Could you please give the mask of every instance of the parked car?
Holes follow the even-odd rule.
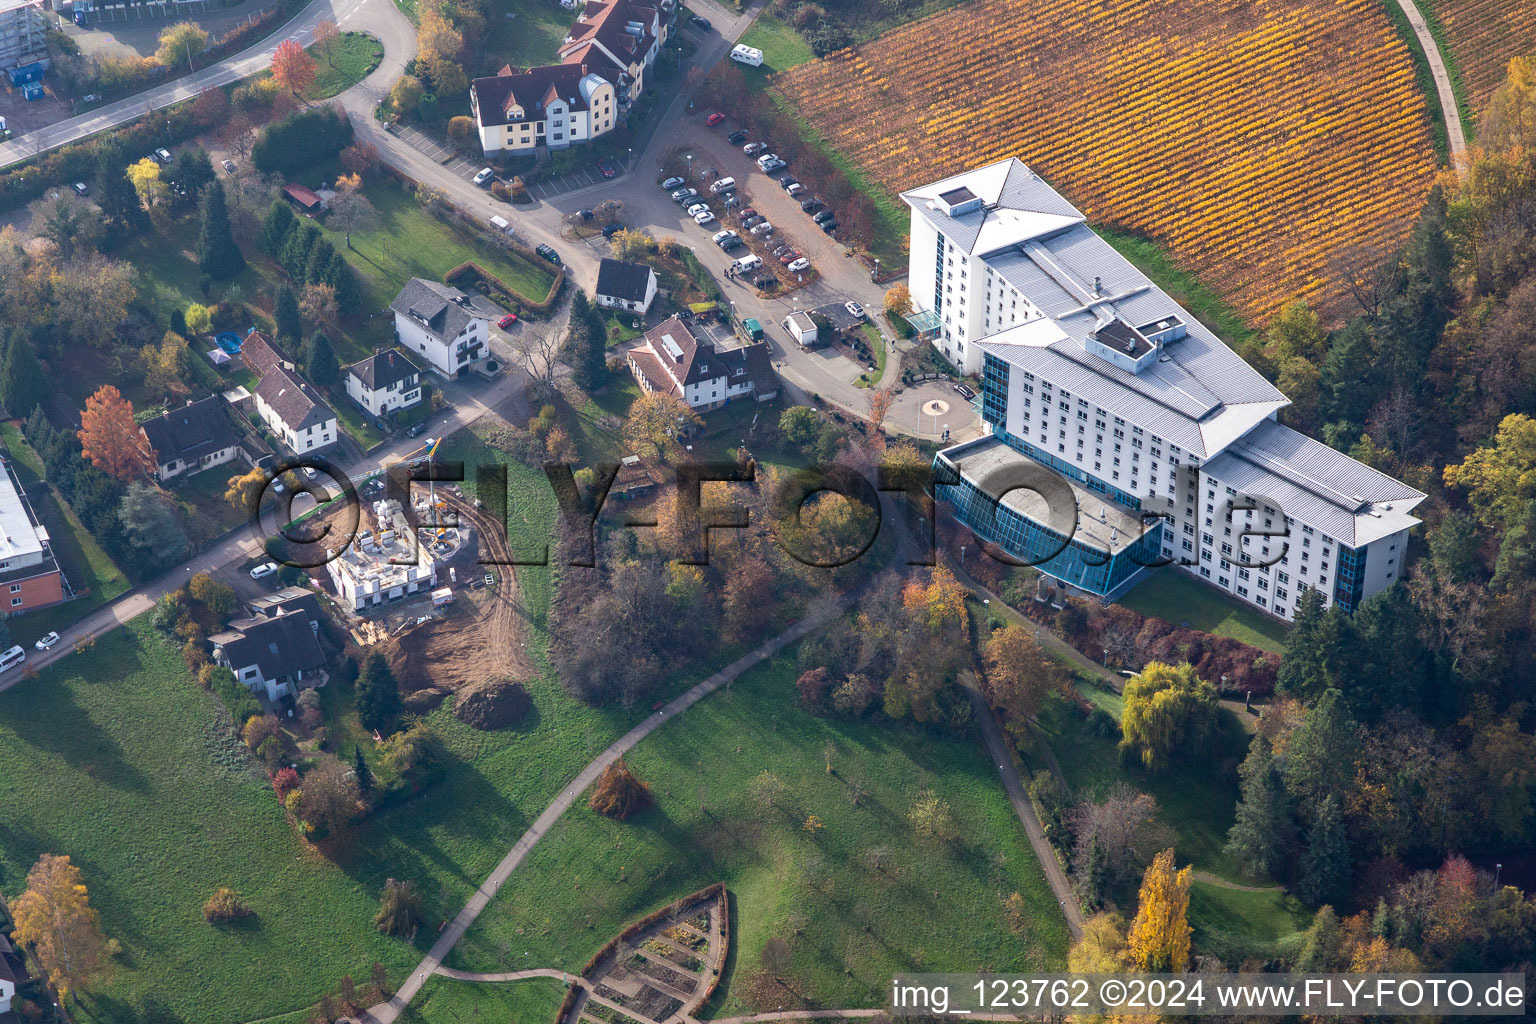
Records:
[[[720,178],[709,185],[709,190],[713,193],[718,194],[730,191],[735,188],[736,182],[734,178],[729,176]]]
[[[691,24],[696,28],[707,31],[711,28],[711,22],[706,18],[695,15],[690,18]]]
[[[748,138],[750,133],[747,129],[739,129],[730,133],[727,137],[727,142],[734,145],[741,144]]]
[[[739,215],[743,221],[754,216],[758,216],[758,212],[752,207],[746,207],[740,211]]]
[[[959,394],[968,401],[975,397],[975,392],[965,384],[957,382],[952,385],[954,391]]]
[[[828,235],[832,235],[839,226],[839,222],[834,219],[823,222],[821,225],[822,230]]]
[[[87,184],[83,182],[76,182],[71,185],[72,190],[78,195],[83,197],[88,195],[89,190]]]
[[[781,256],[792,248],[789,243],[782,243],[774,248],[772,251],[774,256]]]
[[[797,183],[786,188],[787,194],[793,198],[797,198],[808,191],[803,184]]]
[[[791,186],[799,184],[799,180],[791,176],[786,176],[780,180],[779,184],[787,191]]]
[[[251,569],[249,575],[254,580],[259,580],[275,573],[278,572],[278,566],[273,562],[269,561],[261,564]]]
[[[767,162],[762,168],[764,172],[771,175],[787,167],[787,163],[781,159],[776,158]]]
[[[723,251],[728,252],[744,247],[745,243],[737,235],[719,242],[719,244]]]
[[[772,153],[764,153],[756,158],[756,162],[760,169],[766,170],[766,166],[770,163],[779,159],[777,155]]]
[[[751,229],[757,225],[766,221],[766,218],[754,214],[754,215],[743,218],[741,223],[743,228]]]
[[[761,237],[765,237],[771,234],[774,229],[770,221],[763,220],[753,226],[750,230],[753,235]]]
[[[162,164],[167,165],[171,163],[173,159],[172,155],[168,149],[162,147],[155,149],[153,155],[155,160]]]
[[[224,171],[228,174],[234,174],[236,170],[235,164],[230,159],[222,159],[221,164]]]
[[[492,167],[483,167],[473,178],[473,184],[483,187],[487,185],[495,178],[495,173]]]
[[[515,313],[509,313],[498,319],[498,327],[503,330],[509,329],[511,325],[517,322],[518,318]]]
[[[724,229],[715,233],[712,237],[712,241],[719,244],[729,238],[739,237],[737,232],[731,229]]]
[[[796,249],[792,248],[780,256],[780,263],[786,266],[803,257],[803,253]]]
[[[50,631],[35,642],[35,648],[40,651],[49,649],[60,641],[60,635],[55,631]]]
[[[562,262],[560,256],[553,248],[546,244],[541,244],[536,247],[536,253],[550,262],[558,265]]]
[[[788,264],[787,268],[790,272],[799,273],[809,269],[811,265],[808,259],[803,257]]]
[[[708,210],[708,204],[701,202],[691,204],[687,207],[685,212],[690,216],[695,216],[700,212]]]
[[[857,319],[864,319],[864,310],[860,303],[853,301],[849,301],[844,305],[850,315]]]
[[[576,212],[584,220],[591,220],[595,213],[589,209],[583,209]]]
[[[599,171],[605,179],[610,179],[615,177],[618,171],[617,165],[611,159],[604,157],[597,160],[596,165]]]
[[[693,199],[699,195],[698,190],[691,188],[681,188],[671,193],[671,198],[675,201],[681,203]]]
[[[779,282],[777,278],[771,275],[766,274],[757,276],[752,279],[752,284],[757,288],[761,290],[770,290],[779,287]]]
[[[829,210],[822,210],[814,215],[813,219],[816,223],[821,224],[827,221],[835,218],[835,214]]]
[[[725,119],[725,114],[718,111],[709,115],[706,119],[706,124],[712,127],[722,123]]]
[[[824,204],[817,198],[813,197],[802,201],[800,205],[802,210],[808,213],[812,213],[822,208]]]
[[[668,178],[661,183],[661,187],[665,190],[672,190],[680,187],[686,184],[685,178],[674,176]]]
[[[414,438],[421,436],[425,431],[427,425],[419,423],[414,425],[407,430],[407,437]]]
[[[745,155],[754,156],[762,152],[768,148],[766,142],[751,142],[743,145],[742,150]]]
[[[700,212],[693,215],[695,222],[701,226],[713,223],[716,219],[714,214],[707,207]]]
[[[602,227],[602,235],[606,238],[611,238],[619,231],[624,229],[623,225],[616,223],[612,223]]]

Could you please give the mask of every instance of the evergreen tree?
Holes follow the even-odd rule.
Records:
[[[328,284],[327,276],[332,262],[336,255],[334,248],[327,239],[321,237],[316,239],[309,251],[302,279],[305,284]],[[298,274],[294,280],[299,280]]]
[[[1314,823],[1307,836],[1307,847],[1301,858],[1299,892],[1302,898],[1313,905],[1336,902],[1342,897],[1347,896],[1352,867],[1350,846],[1337,794],[1330,793],[1319,803]]]
[[[302,337],[303,329],[302,320],[297,300],[292,288],[285,283],[280,286],[274,306],[275,329],[279,340],[285,343],[295,343]]]
[[[355,748],[354,767],[354,772],[357,785],[360,794],[366,795],[373,787],[374,778],[361,749],[360,745]]]
[[[217,179],[208,153],[199,146],[182,151],[167,172],[166,177],[174,186],[172,205],[184,210],[199,201],[207,186]]]
[[[1506,532],[1500,544],[1490,588],[1497,593],[1512,592],[1529,583],[1536,571],[1536,500],[1528,501],[1514,524]]]
[[[169,317],[169,330],[174,333],[185,338],[190,336],[185,313],[179,306],[173,309]]]
[[[52,379],[44,374],[28,332],[20,327],[13,329],[0,364],[0,403],[12,416],[19,416],[23,410],[36,409],[53,392]]]
[[[357,685],[355,702],[360,721],[367,727],[387,734],[392,732],[403,706],[397,681],[387,660],[381,654],[373,653],[367,659]]]
[[[1283,774],[1287,790],[1295,806],[1305,814],[1307,808],[1318,808],[1325,797],[1349,791],[1353,784],[1358,746],[1356,727],[1339,690],[1328,690],[1306,716],[1291,737],[1285,751]]]
[[[1430,548],[1432,565],[1437,578],[1450,583],[1462,583],[1472,578],[1481,568],[1479,553],[1480,542],[1476,534],[1476,518],[1456,508],[1448,511],[1436,528],[1428,533],[1427,540]]]
[[[1318,909],[1310,926],[1303,934],[1303,942],[1294,967],[1298,973],[1321,973],[1339,970],[1347,965],[1340,962],[1340,952],[1343,940],[1343,931],[1336,913],[1330,905],[1324,905]]]
[[[1343,610],[1336,605],[1325,609],[1323,592],[1315,588],[1308,588],[1297,603],[1292,630],[1287,636],[1284,656],[1277,674],[1276,687],[1280,691],[1309,701],[1329,688],[1337,686],[1346,651],[1348,625]]]
[[[219,181],[213,181],[204,188],[200,205],[201,227],[197,243],[197,254],[200,268],[215,280],[227,280],[240,272],[245,266],[244,258],[232,235],[223,187]]]
[[[287,202],[280,198],[273,201],[264,217],[261,232],[262,242],[268,253],[275,259],[279,259],[289,234],[296,225],[297,221]]]
[[[570,316],[570,351],[567,355],[573,369],[573,378],[580,387],[589,391],[605,386],[608,378],[606,359],[606,326],[600,312],[578,288],[573,298]]]
[[[332,346],[324,332],[316,332],[306,347],[304,356],[305,374],[314,385],[325,387],[335,383],[339,374],[339,367]]]
[[[336,253],[326,270],[324,282],[335,289],[338,309],[343,316],[356,314],[363,307],[364,295],[361,283],[355,270],[340,253]]]
[[[320,233],[312,224],[301,223],[288,233],[279,261],[290,279],[299,285],[306,282],[305,274],[311,249],[320,239]]]
[[[1375,721],[1395,709],[1413,708],[1424,714],[1440,697],[1434,685],[1436,658],[1423,647],[1421,615],[1406,587],[1395,585],[1366,598],[1349,621],[1351,642],[1348,651],[1349,668],[1343,673],[1345,693],[1352,714],[1360,720]]]
[[[116,232],[128,234],[143,232],[149,228],[149,219],[132,182],[127,176],[125,163],[113,147],[103,146],[97,158],[96,169],[96,202],[108,227]]]
[[[1273,757],[1269,741],[1261,735],[1255,735],[1249,752],[1239,769],[1242,797],[1236,809],[1236,819],[1228,834],[1226,851],[1252,874],[1283,879],[1294,839],[1294,826],[1285,790]]]

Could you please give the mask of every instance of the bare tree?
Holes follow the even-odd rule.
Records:
[[[1150,795],[1136,792],[1123,785],[1116,787],[1103,803],[1083,802],[1071,810],[1069,818],[1079,856],[1086,856],[1088,850],[1097,845],[1111,875],[1122,878],[1129,869],[1135,855],[1135,846],[1142,829],[1156,814],[1156,802]]]
[[[516,359],[533,380],[546,388],[553,388],[558,364],[558,357],[570,328],[568,307],[564,314],[567,321],[563,327],[551,323],[538,327],[526,325],[512,337],[511,345]]]
[[[371,202],[355,187],[338,191],[328,204],[328,226],[344,232],[346,248],[352,250],[351,235],[354,231],[362,233],[370,230],[379,222],[378,212]]]
[[[1364,314],[1371,319],[1376,319],[1383,300],[1392,289],[1400,271],[1400,263],[1394,257],[1389,246],[1356,243],[1337,250],[1331,261],[1331,271],[1336,278],[1343,283]]]

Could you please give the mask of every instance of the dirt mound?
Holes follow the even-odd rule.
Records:
[[[433,710],[446,698],[446,692],[434,687],[427,688],[404,693],[403,701],[407,710],[415,714],[426,714]]]
[[[456,697],[453,710],[455,716],[472,727],[483,730],[507,729],[523,720],[531,707],[531,698],[522,684],[509,681],[495,681],[471,685],[459,691]]]

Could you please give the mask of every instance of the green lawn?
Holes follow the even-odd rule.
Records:
[[[1159,617],[1175,624],[1234,639],[1262,650],[1274,653],[1283,653],[1287,628],[1286,624],[1206,585],[1174,568],[1152,573],[1120,600],[1121,604],[1142,615]]]
[[[384,309],[411,276],[440,281],[445,273],[464,262],[475,261],[522,296],[542,302],[553,283],[554,273],[544,265],[491,245],[488,241],[470,237],[434,217],[401,188],[392,184],[367,185],[364,192],[380,213],[379,224],[373,231],[352,234],[353,251],[346,255],[362,274],[370,295],[364,305],[369,310]],[[325,232],[339,251],[346,251],[345,240],[338,232]]]
[[[336,41],[329,56],[322,53],[314,46],[307,48],[317,62],[317,72],[315,80],[305,95],[311,101],[327,99],[341,93],[367,76],[379,65],[382,53],[382,45],[377,38],[365,33],[348,31],[341,34]]]
[[[757,668],[651,735],[630,754],[629,763],[653,788],[659,804],[626,823],[605,820],[578,803],[535,849],[449,959],[455,968],[500,971],[527,963],[575,969],[624,925],[656,907],[717,880],[732,890],[732,951],[723,988],[708,1016],[730,1015],[764,1002],[751,996],[761,949],[769,937],[785,937],[792,952],[791,990],[822,1006],[878,1005],[893,971],[1060,968],[1067,944],[1066,926],[977,736],[945,735],[885,722],[853,722],[813,717],[800,709],[793,686],[796,662],[787,654]],[[951,850],[915,838],[905,816],[917,792],[930,787],[951,805],[961,838]],[[762,805],[750,796],[751,780],[764,769],[778,775],[788,791],[773,807]],[[1002,900],[1017,891],[1027,903],[1019,934],[1010,933]],[[869,852],[881,848],[890,860],[882,870],[869,866]],[[834,741],[833,774],[826,771],[823,747]],[[826,826],[811,834],[802,826],[812,814]],[[856,807],[850,795],[855,785],[865,793]]]
[[[327,396],[330,405],[336,413],[341,426],[358,444],[362,450],[367,451],[384,440],[384,435],[374,424],[374,418],[352,400],[343,387],[338,386],[330,390]]]
[[[553,1024],[566,990],[557,979],[537,978],[508,983],[473,983],[436,976],[431,977],[400,1020],[405,1024],[514,1024]]]
[[[1195,943],[1200,950],[1236,962],[1248,957],[1269,957],[1295,954],[1300,935],[1310,924],[1312,915],[1298,900],[1277,889],[1252,892],[1229,889],[1196,881],[1191,888],[1189,919],[1195,930]]]
[[[630,453],[622,438],[621,431],[599,421],[616,419],[621,423],[628,413],[631,404],[639,394],[639,388],[632,374],[625,369],[611,376],[605,393],[597,395],[579,394],[580,402],[566,407],[561,422],[576,442],[582,465],[590,466],[603,459],[615,459]]]
[[[769,75],[815,60],[815,55],[799,33],[773,14],[762,13],[740,40],[741,44],[761,49],[764,55],[763,65],[756,69],[741,65],[750,81],[757,81]]]
[[[523,68],[558,63],[558,48],[568,33],[576,15],[550,0],[492,0],[486,10],[487,30],[480,51],[482,55],[479,68],[471,70],[471,77],[494,75],[501,66],[508,64]]]

